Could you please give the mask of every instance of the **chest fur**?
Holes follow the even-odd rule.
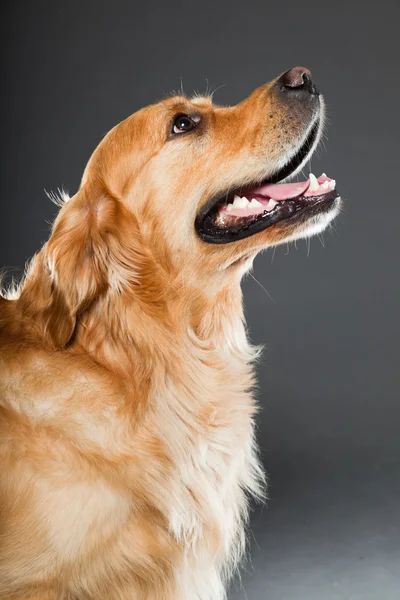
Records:
[[[249,496],[258,496],[262,494],[263,476],[258,460],[254,436],[255,403],[250,391],[253,381],[252,369],[243,356],[219,356],[219,363],[215,364],[205,361],[196,361],[196,365],[186,365],[182,377],[169,380],[164,389],[164,398],[158,405],[157,418],[159,439],[168,457],[168,500],[163,509],[171,534],[189,548],[198,548],[206,539],[215,541],[210,551],[224,560],[237,560],[243,549],[243,527],[246,522]],[[155,422],[150,427],[154,432]]]

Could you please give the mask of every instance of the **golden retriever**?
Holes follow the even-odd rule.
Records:
[[[214,106],[210,98],[174,96],[136,112],[109,132],[89,160],[78,193],[65,199],[47,242],[34,258],[19,289],[0,298],[0,346],[0,599],[14,600],[220,600],[226,597],[227,584],[243,553],[249,498],[264,494],[264,477],[254,441],[254,421],[257,410],[252,394],[256,351],[248,342],[243,318],[241,280],[259,251],[272,245],[321,232],[339,211],[340,200],[333,180],[324,175],[296,183],[281,183],[303,166],[319,142],[324,120],[324,103],[307,69],[295,67],[257,90],[235,107]]]

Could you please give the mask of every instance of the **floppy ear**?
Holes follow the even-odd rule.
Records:
[[[135,255],[138,250],[138,230],[136,221],[131,213],[119,200],[112,197],[103,190],[94,194],[83,188],[63,206],[54,224],[51,237],[39,254],[35,257],[18,301],[23,317],[27,317],[42,339],[52,347],[61,348],[66,347],[74,332],[77,316],[109,289],[110,274],[117,270],[125,279],[124,283],[129,284],[129,279],[135,279]],[[120,237],[129,235],[129,243]]]

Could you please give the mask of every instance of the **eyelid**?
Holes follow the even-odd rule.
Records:
[[[197,124],[201,121],[202,117],[202,115],[201,114],[197,112],[193,113],[189,112],[179,112],[174,115],[172,121],[173,119],[173,123],[177,118],[184,117],[188,118]]]
[[[197,112],[193,114],[188,112],[182,112],[180,113],[176,113],[173,117],[170,131],[167,137],[167,141],[171,140],[181,135],[191,134],[190,133],[192,130],[178,134],[173,131],[174,124],[177,118],[182,117],[186,117],[195,123],[196,127],[202,120],[202,115]]]

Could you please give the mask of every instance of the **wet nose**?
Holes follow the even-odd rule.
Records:
[[[280,87],[281,91],[291,94],[303,94],[319,95],[319,92],[314,83],[312,77],[310,70],[301,66],[292,68],[284,73],[278,80],[278,84]]]

